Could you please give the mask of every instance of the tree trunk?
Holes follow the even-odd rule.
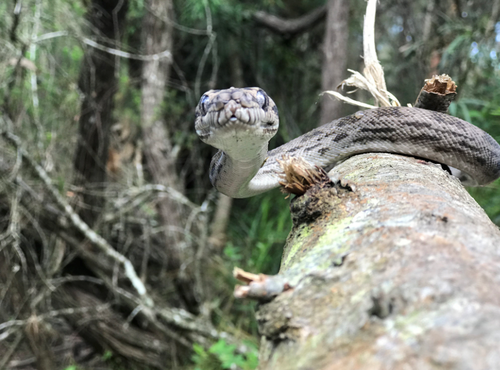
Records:
[[[327,7],[327,17],[325,27],[325,33],[323,45],[322,89],[322,91],[333,90],[345,79],[348,53],[347,50],[349,31],[348,21],[349,21],[349,0],[329,0]],[[342,111],[343,103],[339,100],[330,98],[325,96],[322,102],[321,109],[321,124],[327,123],[335,119],[343,116]]]
[[[262,336],[260,369],[436,369],[492,369],[500,363],[500,288],[497,280],[500,267],[500,232],[457,180],[448,175],[441,167],[418,159],[388,154],[364,154],[349,159],[336,168],[344,184],[346,179],[352,188],[312,188],[304,195],[293,200],[291,206],[294,226],[285,246],[280,273],[292,287],[267,304],[261,305],[257,315]]]
[[[233,202],[233,199],[219,192],[214,215],[211,226],[209,241],[211,245],[220,252],[225,245],[227,238],[226,232],[229,220]],[[236,37],[231,37],[228,41],[228,46],[230,47],[232,52],[229,61],[231,77],[231,86],[239,87],[243,87],[247,86],[243,77],[243,67],[239,53],[240,46]],[[210,90],[216,87],[214,86],[209,86]]]
[[[171,56],[167,58],[152,59],[144,62],[142,73],[143,78],[141,92],[142,97],[141,108],[141,115],[144,143],[144,150],[147,167],[154,183],[161,184],[182,192],[183,188],[175,167],[175,156],[167,123],[163,119],[162,112],[166,83],[169,77],[172,60]],[[197,305],[194,291],[195,287],[190,281],[190,262],[194,253],[183,233],[184,228],[181,204],[169,197],[163,197],[157,201],[157,207],[164,230],[165,246],[165,265],[170,270],[176,271],[178,291],[190,310],[196,310]],[[171,0],[150,0],[144,17],[143,38],[143,44],[147,55],[163,52],[172,49],[173,33],[172,21],[173,17],[173,4]]]
[[[108,155],[109,139],[109,131],[112,124],[113,99],[117,86],[115,63],[115,56],[101,50],[89,47],[85,53],[79,79],[79,87],[84,94],[79,121],[79,136],[75,153],[74,166],[76,173],[74,183],[82,187],[82,199],[85,206],[80,211],[81,218],[89,225],[93,225],[100,213],[104,200],[104,196],[95,196],[95,190],[104,190],[104,184],[106,180],[106,164]],[[88,18],[91,25],[89,28],[102,43],[112,48],[116,48],[116,44],[120,41],[128,5],[127,0],[93,0],[88,13]]]

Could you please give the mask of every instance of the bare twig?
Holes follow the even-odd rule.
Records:
[[[38,94],[38,90],[37,75],[36,70],[30,70],[30,79],[31,89],[33,108],[33,121],[36,129],[37,135],[37,145],[40,150],[44,149],[43,148],[43,134],[44,130],[40,122],[39,101]],[[36,0],[35,6],[34,23],[32,33],[32,40],[37,38],[38,30],[40,25],[41,11],[42,4],[41,0]],[[37,44],[32,42],[29,47],[29,57],[31,62],[35,65],[36,60]]]
[[[0,362],[0,369],[4,369],[7,364],[24,337],[22,331],[18,331],[16,336],[12,344],[6,352],[2,358]]]
[[[89,311],[90,310],[103,310],[112,306],[109,302],[98,306],[93,306],[73,308],[68,308],[57,310],[53,310],[43,314],[38,315],[38,318],[43,319],[51,318],[56,317],[63,315],[69,315],[76,314]],[[24,326],[28,323],[30,318],[22,320],[10,320],[6,322],[0,324],[0,330],[4,330],[10,327],[20,326],[18,327]]]
[[[118,14],[122,8],[124,4],[124,0],[119,0],[119,2],[116,6],[112,11],[113,22],[114,34],[114,40],[116,44],[116,46],[119,46],[119,40],[121,40],[119,22],[118,18]],[[115,78],[119,79],[120,61],[120,57],[117,55],[115,55]]]
[[[303,32],[309,28],[314,26],[325,17],[327,9],[326,5],[322,5],[303,16],[293,19],[283,19],[262,11],[255,12],[253,16],[257,23],[266,27],[272,31],[281,34],[289,34],[291,35]]]
[[[339,100],[340,100],[348,104],[370,109],[372,108],[376,108],[376,106],[361,102],[355,100],[347,97],[336,91],[330,90],[326,91],[319,95],[326,94],[327,94],[332,96]]]
[[[287,280],[287,278],[282,275],[275,275],[255,274],[247,272],[237,267],[235,267],[233,271],[233,276],[240,281],[241,281],[248,285],[236,285],[234,292],[234,296],[238,299],[245,298],[253,299],[264,302],[272,299],[283,292],[292,289]]]
[[[159,12],[154,9],[151,6],[148,2],[144,2],[144,7],[152,14],[157,18],[161,19],[164,23],[170,24],[175,28],[183,32],[189,33],[195,35],[210,35],[211,30],[210,32],[206,29],[196,29],[188,27],[185,26],[177,23],[170,18],[164,16]]]
[[[212,19],[210,9],[207,3],[205,8],[206,12],[207,32],[208,36],[209,34],[209,39],[199,63],[196,76],[195,82],[195,86],[194,90],[195,96],[201,96],[200,86],[201,88],[201,76],[207,59],[215,43],[216,39],[216,34],[213,30],[212,25]]]
[[[73,37],[79,40],[85,44],[94,48],[108,53],[119,57],[137,60],[146,61],[151,61],[158,60],[164,58],[170,59],[171,61],[172,57],[170,49],[157,53],[144,55],[140,54],[135,54],[113,48],[108,47],[98,43],[95,41],[85,37],[80,37],[75,35],[71,35],[68,31],[56,31],[58,32],[53,32],[42,35],[33,40],[34,43],[38,43],[47,40],[57,37],[61,37],[66,36]]]
[[[19,24],[22,6],[22,2],[21,0],[17,0],[15,4],[14,10],[13,13],[13,22],[9,34],[10,32],[10,40],[14,43],[16,43],[18,38],[17,37],[17,28]]]
[[[9,221],[8,232],[12,239],[11,245],[17,254],[19,258],[22,268],[22,276],[24,284],[28,285],[27,273],[28,269],[27,261],[24,252],[21,248],[19,240],[20,240],[20,236],[19,227],[20,223],[19,218],[19,202],[22,195],[22,189],[17,187],[16,193],[11,204],[10,223]]]
[[[171,61],[172,57],[170,49],[157,53],[148,55],[144,55],[134,54],[120,50],[115,49],[107,47],[87,38],[81,38],[81,41],[88,45],[97,49],[119,57],[132,59],[144,61],[153,61],[165,58]]]

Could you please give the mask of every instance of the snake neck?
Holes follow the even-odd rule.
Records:
[[[252,159],[237,159],[229,154],[221,150],[213,157],[210,169],[210,180],[215,188],[226,195],[233,198],[244,198],[262,193],[277,186],[277,181],[272,181],[268,184],[258,181],[252,181],[267,159],[268,148],[267,145],[262,147]]]

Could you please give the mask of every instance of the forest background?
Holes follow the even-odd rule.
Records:
[[[321,91],[335,89],[349,74],[347,68],[362,71],[362,26],[366,3],[361,0],[272,0],[250,1],[222,0],[13,0],[0,3],[0,315],[0,368],[205,369],[255,369],[258,340],[253,303],[237,301],[232,297],[234,265],[255,273],[277,273],[283,244],[291,227],[288,202],[277,190],[254,198],[234,201],[218,195],[208,181],[208,167],[214,150],[199,141],[194,131],[194,108],[204,90],[234,86],[261,86],[279,107],[281,128],[271,147],[279,145],[319,125],[359,110],[320,95]],[[426,77],[447,72],[458,83],[458,95],[449,112],[481,127],[500,141],[500,43],[499,0],[382,0],[377,8],[376,37],[378,56],[384,69],[388,90],[404,104],[413,103]],[[470,191],[495,224],[500,225],[500,182]],[[370,103],[368,95],[358,91],[353,97]]]

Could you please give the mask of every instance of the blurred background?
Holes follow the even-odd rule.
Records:
[[[255,273],[276,274],[279,269],[281,250],[291,226],[288,202],[278,190],[252,198],[233,201],[213,191],[207,175],[214,149],[200,142],[194,131],[194,108],[205,90],[231,87],[260,86],[273,98],[279,108],[281,128],[270,147],[278,146],[322,124],[359,110],[319,94],[334,89],[351,74],[346,69],[363,71],[362,28],[366,2],[362,0],[7,0],[0,5],[0,369],[256,369],[259,340],[252,302],[234,300],[232,293],[235,282],[231,274],[234,265]],[[449,112],[477,125],[500,141],[500,43],[499,0],[381,0],[377,10],[376,42],[388,89],[404,105],[414,102],[426,78],[445,72],[458,84],[458,95]],[[500,181],[488,186],[469,190],[495,224],[500,225]],[[369,95],[357,91],[351,97],[372,104]]]

